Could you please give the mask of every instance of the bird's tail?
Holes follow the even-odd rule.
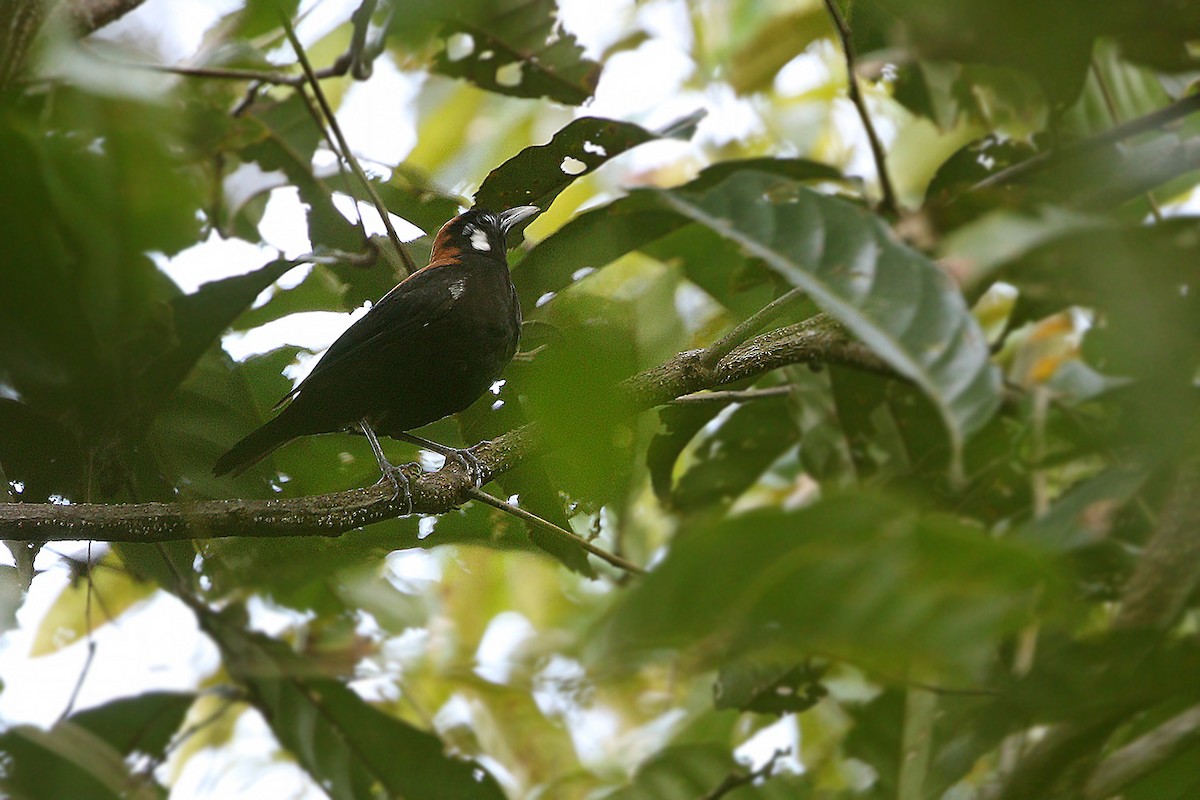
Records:
[[[213,469],[213,474],[218,477],[230,473],[238,475],[264,458],[297,435],[295,432],[287,430],[287,426],[280,424],[285,416],[281,415],[269,421],[238,442],[218,459]]]

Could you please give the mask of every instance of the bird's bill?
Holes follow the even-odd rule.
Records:
[[[520,223],[528,219],[542,210],[537,206],[531,205],[524,205],[511,208],[501,212],[499,216],[501,231],[506,234]]]

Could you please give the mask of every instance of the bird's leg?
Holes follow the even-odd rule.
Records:
[[[455,448],[440,444],[410,433],[402,433],[395,436],[427,449],[441,454],[448,459],[454,459],[463,469],[476,488],[481,487],[484,468],[482,463],[472,451],[473,448]]]
[[[359,426],[370,443],[374,455],[383,474],[383,478],[390,481],[395,490],[394,500],[403,495],[406,507],[405,514],[411,514],[413,510],[413,503],[409,479],[402,469],[390,463],[384,453],[376,435],[365,418],[359,422]]]

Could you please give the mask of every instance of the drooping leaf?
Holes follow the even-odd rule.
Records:
[[[67,800],[71,798],[133,798],[137,800],[165,797],[166,793],[146,775],[135,774],[125,759],[135,753],[160,759],[169,741],[177,731],[194,699],[191,693],[154,692],[121,699],[78,713],[46,730],[30,725],[13,726],[0,735],[0,752],[5,753],[5,767],[0,779],[0,789],[5,796],[23,800]]]
[[[30,657],[46,656],[83,640],[89,633],[117,619],[136,604],[145,600],[156,591],[156,586],[134,579],[124,571],[115,556],[111,555],[93,565],[90,582],[81,579],[66,585],[40,622],[30,650]],[[87,607],[93,608],[90,615],[84,612]],[[90,598],[99,598],[93,605]]]
[[[133,753],[161,756],[181,725],[188,710],[197,697],[194,693],[157,691],[120,699],[76,713],[70,717],[70,721],[90,731],[127,756]]]
[[[748,172],[737,174],[704,193],[679,190],[658,193],[665,206],[708,227],[742,247],[794,285],[804,289],[822,309],[840,321],[890,365],[921,388],[938,409],[957,455],[967,437],[985,423],[999,405],[999,372],[991,363],[987,343],[958,290],[938,267],[914,251],[896,242],[882,222],[867,212],[843,201],[764,174]]]
[[[313,666],[279,642],[243,629],[227,617],[205,612],[200,618],[202,626],[222,651],[224,662],[232,677],[243,685],[279,741],[297,761],[335,800],[356,800],[371,796],[380,788],[390,796],[401,796],[415,800],[439,800],[446,797],[503,799],[504,795],[493,777],[475,763],[448,755],[441,739],[370,706],[342,682],[313,672]]]
[[[312,157],[322,138],[322,131],[315,123],[302,96],[295,92],[284,101],[259,101],[245,116],[245,136],[249,142],[237,153],[242,160],[255,162],[263,172],[282,171],[296,188],[308,211],[308,236],[314,248],[325,247],[335,250],[355,251],[363,245],[363,235],[332,205],[332,187],[345,184],[341,174],[326,180],[318,178],[313,171]]]
[[[1000,638],[1023,624],[1036,598],[1058,595],[1048,563],[1028,547],[987,538],[981,531],[943,518],[916,518],[896,504],[860,495],[837,497],[795,512],[754,512],[689,532],[675,543],[664,561],[621,600],[603,641],[623,654],[697,645],[746,656],[760,648],[799,659],[816,652],[886,669],[889,674],[912,667],[943,673],[969,672],[985,664]],[[702,596],[704,603],[680,603],[679,598]]]
[[[573,34],[563,30],[558,22],[555,0],[503,0],[493,3],[486,3],[457,12],[443,8],[442,14],[448,18],[441,31],[447,47],[436,58],[434,69],[442,74],[466,79],[487,90],[515,97],[544,97],[569,105],[580,105],[592,96],[599,78],[600,64],[585,58]]]
[[[239,315],[253,303],[257,295],[295,266],[295,262],[277,259],[250,273],[204,284],[195,293],[179,296],[172,301],[173,335],[170,347],[145,368],[141,375],[140,395],[144,403],[152,409],[157,408],[188,374],[207,349],[211,347]]]

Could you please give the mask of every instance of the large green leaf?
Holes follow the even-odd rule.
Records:
[[[146,775],[134,774],[125,759],[135,753],[156,758],[164,757],[166,746],[177,731],[195,696],[185,693],[154,692],[118,700],[78,713],[46,730],[26,725],[12,727],[0,736],[0,751],[5,757],[4,769],[0,779],[0,792],[16,800],[76,800],[80,798],[132,798],[136,800],[165,797],[165,792]]]
[[[140,395],[143,403],[154,410],[180,384],[207,350],[213,345],[236,318],[253,303],[257,295],[295,266],[295,262],[277,259],[250,273],[204,284],[195,293],[176,297],[171,304],[173,320],[173,336],[167,349],[145,368],[141,375]]]
[[[902,506],[865,495],[849,495],[827,500],[799,511],[759,511],[690,531],[676,542],[664,561],[621,601],[602,640],[622,654],[699,645],[701,652],[745,655],[762,647],[798,659],[815,652],[851,660],[895,674],[911,668],[944,674],[974,670],[987,662],[1000,640],[1026,622],[1039,596],[1056,599],[1059,591],[1048,561],[1026,546],[988,538],[982,531],[941,517],[918,518]]]
[[[528,309],[545,293],[561,291],[582,270],[600,268],[631,251],[647,247],[688,224],[688,220],[661,207],[647,192],[638,192],[602,207],[580,214],[553,235],[536,245],[521,261],[513,273],[523,306]],[[826,165],[800,159],[755,158],[717,163],[709,167],[685,187],[699,190],[713,186],[730,176],[746,170],[765,172],[799,181],[840,179],[840,173]],[[723,269],[728,276],[735,271],[728,266],[728,255],[709,239],[705,239],[695,268],[703,273],[695,281],[721,299],[725,292],[714,288],[718,281],[713,273]],[[664,261],[686,253],[682,251],[665,250],[654,255]],[[691,278],[694,270],[689,267],[688,273]]]
[[[544,97],[570,105],[580,105],[592,96],[599,78],[600,65],[583,57],[583,51],[572,34],[559,26],[555,0],[498,0],[494,2],[458,6],[441,6],[441,16],[448,18],[442,29],[448,47],[437,56],[434,68],[443,74],[466,79],[487,90],[515,97]],[[405,15],[398,15],[402,24]]]
[[[341,682],[324,676],[283,644],[256,633],[246,631],[225,616],[201,612],[201,626],[217,642],[230,675],[247,689],[255,707],[263,714],[277,739],[334,800],[357,800],[376,797],[381,789],[387,796],[419,800],[504,798],[495,780],[477,764],[451,757],[440,739],[372,707]]]
[[[912,249],[898,243],[881,220],[861,208],[770,175],[742,171],[705,192],[677,190],[658,193],[663,205],[737,243],[794,285],[805,290],[822,309],[839,320],[892,367],[919,386],[939,410],[957,454],[968,435],[982,427],[1000,403],[1000,373],[991,363],[987,342],[956,287],[937,266]]]
[[[562,191],[576,179],[589,173],[629,149],[664,136],[690,136],[697,118],[686,119],[659,132],[652,132],[632,123],[593,117],[585,117],[574,120],[557,132],[547,144],[528,147],[490,172],[474,197],[475,206],[493,210],[501,210],[519,205],[536,205],[545,210]]]

